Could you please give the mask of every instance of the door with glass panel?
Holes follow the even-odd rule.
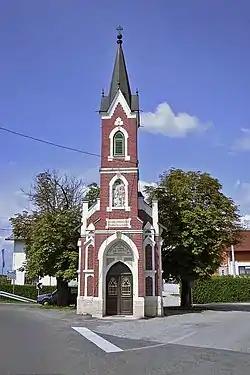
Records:
[[[132,274],[129,268],[122,262],[118,262],[113,265],[109,271],[107,275],[106,284],[106,315],[129,315],[133,314],[133,281]]]

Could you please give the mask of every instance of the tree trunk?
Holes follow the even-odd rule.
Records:
[[[183,307],[187,308],[192,306],[192,300],[191,289],[191,285],[190,280],[185,279],[181,279],[181,307]]]
[[[69,304],[70,295],[68,286],[68,282],[64,280],[61,278],[57,278],[57,305],[60,306],[68,306]]]

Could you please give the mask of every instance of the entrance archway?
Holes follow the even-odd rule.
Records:
[[[110,269],[107,274],[106,281],[106,315],[129,315],[133,314],[133,278],[132,273],[128,266],[121,262],[116,262]]]

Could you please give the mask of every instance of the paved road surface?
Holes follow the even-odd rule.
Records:
[[[140,320],[96,320],[75,316],[73,312],[67,311],[46,310],[36,307],[0,304],[0,375],[7,375],[107,375],[185,375],[250,375],[250,311],[208,311],[194,314],[174,315],[160,319]]]

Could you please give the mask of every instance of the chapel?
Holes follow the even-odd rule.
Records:
[[[77,309],[77,314],[89,314],[94,317],[113,316],[117,315],[124,316],[131,315],[136,317],[159,316],[163,315],[162,292],[161,231],[158,216],[158,203],[155,199],[150,207],[138,187],[139,179],[138,146],[138,131],[140,127],[140,119],[139,96],[138,91],[132,94],[124,57],[122,29],[118,28],[116,56],[109,91],[106,96],[103,91],[99,111],[101,123],[101,154],[100,177],[100,197],[92,207],[88,207],[88,201],[84,201],[82,213],[81,234],[78,244],[79,248],[78,288]]]

